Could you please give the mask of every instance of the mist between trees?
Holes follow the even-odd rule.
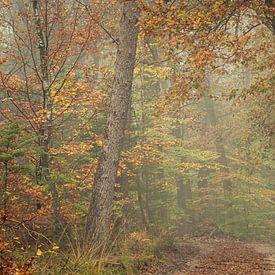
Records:
[[[45,0],[0,1],[0,168],[1,174],[0,197],[0,253],[0,274],[95,274],[103,270],[97,255],[124,255],[121,251],[134,252],[131,244],[149,246],[157,239],[174,239],[180,236],[205,236],[270,242],[274,241],[274,158],[272,149],[274,129],[274,1],[161,1],[131,0],[127,1]],[[86,265],[90,273],[85,273],[81,268]],[[113,274],[134,274],[134,268],[131,272]]]

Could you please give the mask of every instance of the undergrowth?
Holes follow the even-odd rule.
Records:
[[[122,239],[116,240],[111,247],[105,248],[99,255],[97,247],[81,246],[79,241],[70,242],[66,250],[53,253],[45,253],[45,255],[41,255],[35,262],[34,266],[35,274],[49,275],[70,274],[96,275],[119,274],[124,275],[133,274],[137,274],[138,270],[142,268],[158,262],[162,257],[163,251],[175,245],[175,242],[170,235],[160,235],[156,237],[153,237],[144,232],[132,232]]]

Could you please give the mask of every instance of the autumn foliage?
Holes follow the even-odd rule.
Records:
[[[253,0],[249,1],[150,1],[138,0],[139,22],[139,35],[132,88],[131,107],[126,119],[124,139],[120,147],[120,161],[114,164],[117,171],[110,220],[110,240],[103,253],[111,253],[114,258],[118,257],[119,267],[128,268],[123,252],[127,251],[132,258],[144,257],[147,264],[150,253],[159,253],[154,236],[188,236],[229,238],[274,242],[274,166],[272,152],[274,129],[274,1]],[[60,259],[61,265],[53,270],[67,274],[80,274],[82,265],[99,270],[104,264],[88,257],[96,258],[97,246],[87,247],[85,242],[88,210],[93,204],[92,189],[103,146],[110,137],[106,134],[114,84],[114,75],[119,74],[113,66],[116,50],[120,43],[119,20],[121,3],[114,1],[43,1],[0,1],[0,228],[0,274],[31,274],[45,271],[43,264],[50,270]],[[200,257],[200,270],[189,274],[203,274],[208,265],[222,272],[236,272],[234,265],[216,267],[220,254],[238,247],[240,254],[231,260],[249,274],[262,267],[261,257],[239,243],[225,242],[206,258]],[[142,249],[135,254],[132,243],[141,245]],[[246,265],[252,259],[253,265]]]

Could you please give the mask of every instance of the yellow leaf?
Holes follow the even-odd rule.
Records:
[[[55,245],[51,248],[54,250],[58,250],[59,248],[59,246]]]
[[[36,254],[37,256],[41,256],[43,253],[38,247]]]

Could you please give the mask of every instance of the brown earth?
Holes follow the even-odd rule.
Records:
[[[201,275],[205,274],[212,275],[270,275],[275,274],[275,249],[272,245],[257,243],[250,243],[221,239],[194,238],[190,239],[184,239],[178,242],[178,245],[167,249],[164,254],[160,263],[153,264],[149,267],[145,267],[139,271],[140,275],[150,274],[165,275]]]

